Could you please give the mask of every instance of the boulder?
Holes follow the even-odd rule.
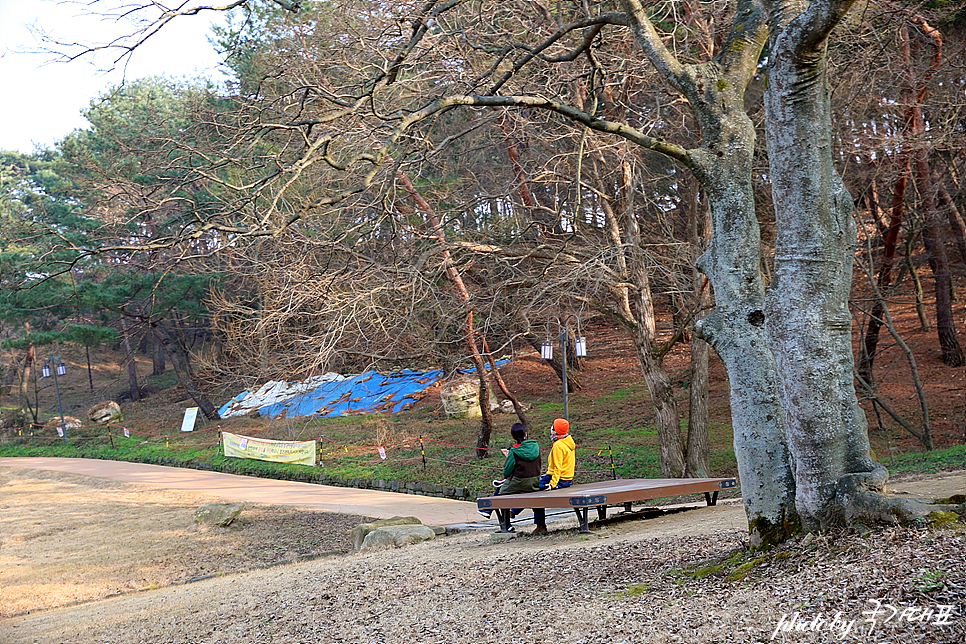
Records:
[[[65,428],[69,430],[82,428],[84,424],[81,420],[74,417],[64,415],[63,418]],[[48,428],[57,428],[61,426],[61,416],[50,417],[45,426]]]
[[[477,418],[481,416],[479,405],[479,380],[474,377],[457,377],[442,384],[440,388],[440,398],[448,418],[456,419]],[[491,390],[490,395],[490,409],[495,411],[500,409],[500,403],[494,398]]]
[[[380,527],[367,534],[359,550],[372,550],[398,547],[423,541],[434,539],[436,534],[432,528],[422,525],[406,524]]]
[[[479,383],[466,378],[459,378],[444,383],[440,389],[440,396],[442,404],[448,418],[455,419],[462,419],[480,417],[478,402]]]
[[[242,512],[244,505],[240,503],[213,503],[202,506],[195,511],[193,520],[197,523],[203,523],[225,527],[229,526]]]
[[[111,401],[105,401],[92,406],[88,411],[88,417],[94,424],[102,424],[110,422],[118,422],[122,420],[122,415],[120,406],[117,402]]]
[[[381,527],[400,525],[421,525],[421,521],[415,517],[403,517],[398,516],[386,519],[370,523],[360,524],[353,528],[351,532],[351,537],[354,550],[359,550],[368,534]]]

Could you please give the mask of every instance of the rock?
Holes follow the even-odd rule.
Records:
[[[479,407],[479,380],[474,377],[458,377],[443,383],[440,388],[440,398],[448,418],[456,419],[479,418],[481,414]],[[494,397],[491,390],[490,405],[491,410],[496,410],[501,407]]]
[[[927,515],[926,519],[930,528],[937,529],[947,528],[955,524],[959,521],[959,515],[954,512],[944,511],[941,510],[932,512]]]
[[[120,405],[113,401],[106,401],[92,406],[88,411],[88,417],[94,424],[101,424],[111,422],[118,422],[122,420],[122,415]]]
[[[492,532],[489,538],[492,543],[503,543],[516,538],[520,535],[520,533],[514,532]]]
[[[478,403],[479,383],[468,378],[459,378],[444,383],[440,389],[440,398],[448,418],[457,419],[477,418],[481,416]]]
[[[362,546],[365,539],[368,534],[381,527],[400,525],[421,525],[421,521],[415,517],[403,517],[398,516],[370,523],[360,524],[351,530],[351,537],[354,550],[359,550]]]
[[[932,503],[935,504],[940,504],[955,505],[962,504],[966,503],[966,494],[956,494],[949,497],[934,500]]]
[[[359,550],[370,550],[392,548],[434,539],[436,535],[435,530],[423,525],[404,524],[380,527],[367,534]]]
[[[63,415],[64,427],[69,430],[72,429],[78,429],[84,426],[83,422],[77,418]],[[56,428],[61,426],[61,416],[50,417],[45,426],[49,428]]]
[[[195,523],[203,523],[225,527],[229,525],[237,518],[245,506],[240,503],[213,503],[202,506],[195,511],[194,516]]]

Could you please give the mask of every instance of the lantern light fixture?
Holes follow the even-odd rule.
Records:
[[[548,341],[541,343],[540,352],[541,358],[547,360],[551,360],[553,357],[553,344]]]
[[[53,375],[58,407],[61,419],[61,423],[57,430],[59,436],[66,442],[66,424],[63,412],[57,376],[62,376],[66,374],[66,366],[64,362],[52,354],[44,360],[41,371],[43,377],[50,377],[52,374],[51,366],[53,366]]]
[[[569,344],[570,322],[576,322],[576,333],[573,355],[577,357],[587,357],[587,346],[586,339],[581,333],[579,317],[572,314],[566,317],[562,323],[559,318],[553,318],[560,330],[558,342],[561,354],[560,363],[560,370],[562,382],[563,408],[564,418],[569,420],[568,394],[568,364],[567,360]],[[553,344],[549,339],[540,344],[540,355],[543,360],[553,360],[554,348]]]

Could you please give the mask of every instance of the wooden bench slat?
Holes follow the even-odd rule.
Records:
[[[479,497],[477,501],[478,507],[485,510],[519,508],[574,508],[621,504],[637,501],[699,493],[717,492],[718,490],[737,488],[737,481],[733,478],[707,478],[705,479],[625,479],[575,485],[568,488],[512,495]]]

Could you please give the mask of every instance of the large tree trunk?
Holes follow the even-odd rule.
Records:
[[[684,443],[678,421],[679,417],[671,380],[661,360],[654,355],[653,338],[647,329],[647,318],[639,316],[631,334],[655,413],[655,425],[657,433],[661,458],[661,473],[664,478],[679,478],[685,476]]]
[[[178,377],[181,384],[196,403],[201,411],[208,420],[220,419],[217,410],[196,384],[190,366],[190,362],[184,349],[172,338],[168,332],[161,327],[160,323],[152,322],[151,329],[156,338],[160,341],[166,352]]]
[[[662,75],[685,95],[697,120],[702,138],[702,147],[689,152],[686,161],[708,195],[713,234],[707,252],[696,262],[714,287],[716,310],[695,325],[695,334],[712,345],[724,362],[729,376],[734,444],[752,547],[760,547],[785,540],[799,529],[794,502],[795,488],[782,428],[782,415],[776,388],[776,369],[766,344],[763,309],[764,287],[761,273],[760,234],[756,217],[751,175],[755,138],[754,127],[744,109],[744,91],[753,76],[765,38],[765,27],[757,2],[742,0],[738,3],[734,26],[713,65],[681,66],[664,47],[638,0],[623,0],[637,41]]]
[[[752,546],[763,547],[785,540],[799,530],[795,501],[795,485],[783,429],[784,418],[776,383],[776,365],[768,348],[764,324],[764,285],[761,274],[760,233],[754,207],[751,168],[754,133],[750,120],[735,113],[733,118],[735,145],[727,145],[728,152],[709,172],[704,182],[710,202],[713,233],[709,249],[698,263],[713,285],[715,294],[715,311],[695,324],[695,335],[710,343],[724,362],[729,376],[734,445]]]
[[[796,505],[803,524],[811,530],[851,516],[850,497],[837,497],[841,480],[845,490],[881,490],[887,471],[871,459],[865,414],[858,404],[854,389],[851,323],[848,307],[856,233],[851,198],[833,165],[831,123],[826,51],[828,34],[852,4],[851,0],[816,3],[803,10],[803,4],[772,0],[764,3],[769,9],[769,45],[768,82],[765,92],[766,131],[776,224],[775,278],[768,292],[765,321],[770,346],[776,360],[780,395],[785,414],[785,430],[795,469]]]

